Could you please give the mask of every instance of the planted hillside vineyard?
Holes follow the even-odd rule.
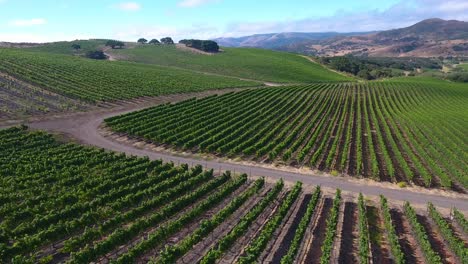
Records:
[[[74,100],[28,84],[17,80],[9,76],[0,73],[0,120],[7,119],[15,119],[31,115],[41,115],[51,113],[57,113],[65,111],[81,111],[90,108],[87,105],[77,100]]]
[[[134,48],[120,49],[116,49],[108,51],[117,57],[136,62],[165,66],[182,68],[197,71],[265,81],[283,83],[299,83],[316,82],[320,81],[325,82],[347,81],[353,79],[329,70],[318,63],[314,63],[303,57],[297,54],[273,51],[265,49],[251,48],[234,48],[222,47],[222,51],[213,56],[205,55],[179,48],[173,45],[141,45]]]
[[[244,81],[234,78],[204,75],[185,70],[134,63],[101,61],[56,54],[7,49],[0,49],[0,71],[45,89],[67,96],[93,102],[100,101],[135,98],[147,96],[157,96],[171,93],[199,91],[232,87],[247,87],[260,86],[258,82]]]
[[[313,84],[290,87],[279,87],[249,90],[201,99],[195,99],[173,104],[167,104],[107,119],[106,123],[113,131],[169,147],[230,157],[240,156],[247,160],[310,168],[374,179],[379,181],[404,182],[427,187],[440,187],[462,191],[468,187],[467,139],[468,127],[463,123],[468,113],[465,98],[468,94],[468,90],[461,85],[437,81],[406,82],[397,80],[392,82],[323,84]]]
[[[240,263],[333,263],[350,255],[358,256],[363,261],[383,255],[384,248],[374,245],[369,233],[382,238],[381,243],[390,245],[392,254],[379,259],[385,262],[409,263],[416,257],[410,252],[401,253],[399,236],[412,237],[425,243],[411,243],[411,247],[426,253],[416,258],[439,261],[441,252],[455,260],[466,261],[466,221],[464,213],[454,209],[455,219],[446,218],[434,205],[428,203],[428,211],[416,211],[407,203],[404,208],[390,207],[385,198],[381,196],[381,206],[374,207],[361,195],[357,198],[349,195],[343,196],[338,188],[335,192],[301,184],[289,185],[281,180],[271,183],[262,178],[248,179],[247,175],[214,174],[212,170],[205,172],[201,166],[176,165],[146,158],[131,157],[71,143],[63,143],[43,132],[30,132],[23,127],[0,130],[0,185],[2,189],[0,196],[0,263]],[[375,208],[375,214],[383,216],[386,230],[381,228],[371,229],[366,208]],[[358,213],[359,226],[356,230],[345,228],[345,220]],[[441,244],[434,246],[428,241],[428,231],[431,237],[437,236],[448,241],[447,245]],[[347,251],[338,250],[338,245],[350,245]],[[402,230],[400,224],[406,222],[407,230]],[[392,221],[396,213],[400,221]],[[355,233],[359,239],[350,239]]]

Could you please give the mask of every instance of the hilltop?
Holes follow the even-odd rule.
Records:
[[[308,33],[300,32],[286,32],[282,33],[258,34],[254,35],[236,38],[221,38],[213,39],[217,42],[222,46],[229,47],[252,47],[274,49],[282,50],[289,46],[294,44],[299,43],[310,41],[318,41],[327,39],[335,37],[339,37],[361,35],[369,34],[374,32],[353,32],[349,33],[327,32]]]
[[[468,56],[468,22],[453,20],[444,20],[436,18],[432,18],[420,22],[408,27],[377,32],[353,33],[284,33],[261,35],[256,35],[247,37],[239,38],[235,41],[230,38],[228,44],[235,46],[253,46],[263,48],[288,51],[320,56],[337,56],[349,54],[379,57],[409,57]],[[222,43],[227,39],[218,39]]]
[[[349,54],[374,56],[399,57],[425,57],[448,56],[467,56],[468,52],[468,22],[452,20],[447,21],[440,19],[428,19],[406,28],[390,30],[364,36],[344,37],[339,37],[324,41],[317,45],[308,46],[319,55],[340,55]]]
[[[203,73],[216,74],[269,82],[284,83],[295,83],[333,81],[348,81],[352,79],[331,71],[322,66],[296,54],[253,48],[222,48],[222,51],[214,55],[206,55],[193,52],[178,48],[173,45],[137,45],[136,47],[127,49],[118,49],[106,51],[113,56],[122,60],[171,67],[181,68]]]

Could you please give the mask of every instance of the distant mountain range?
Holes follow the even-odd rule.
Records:
[[[444,20],[435,18],[425,20],[409,27],[377,32],[365,32],[343,33],[330,32],[320,33],[279,33],[255,35],[237,38],[221,38],[215,39],[221,46],[236,47],[255,47],[301,53],[320,56],[334,56],[350,54],[368,56],[401,57],[425,57],[448,56],[459,56],[468,57],[468,22],[452,20]]]
[[[372,34],[377,32],[359,32],[349,33],[327,32],[312,33],[290,32],[286,32],[284,33],[258,34],[254,35],[236,38],[219,38],[215,39],[219,45],[227,47],[255,47],[273,49],[280,49],[286,46],[309,41],[314,42],[331,38],[336,37],[356,36],[361,35]]]

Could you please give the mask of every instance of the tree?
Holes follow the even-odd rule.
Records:
[[[72,46],[71,46],[74,50],[78,50],[82,48],[81,47],[79,44],[72,44]]]
[[[139,38],[137,42],[141,44],[145,44],[149,41],[148,40],[144,38],[140,38],[140,40]]]
[[[115,49],[117,47],[121,48],[126,45],[125,44],[125,43],[121,41],[113,40],[108,40],[105,45],[105,46],[109,46],[113,49]]]
[[[186,46],[208,52],[217,52],[219,51],[219,47],[217,43],[213,41],[209,40],[186,39],[185,39],[181,40],[180,39],[179,43],[186,45]]]
[[[209,52],[218,52],[219,50],[219,45],[214,41],[208,40],[204,40],[206,41],[202,41],[201,45],[201,49],[204,51]]]
[[[366,80],[372,80],[373,78],[373,77],[370,73],[368,69],[363,69],[359,71],[357,75],[359,77]]]
[[[174,44],[174,41],[171,39],[173,38],[167,37],[163,38],[159,41],[163,44],[166,45],[170,45]]]
[[[160,41],[156,39],[153,39],[149,41],[149,44],[153,44],[156,45],[160,44]]]
[[[200,49],[201,51],[202,45],[202,40],[190,39],[185,39],[178,42],[185,45],[188,47],[194,48],[196,49]]]
[[[104,53],[103,51],[90,51],[86,53],[86,57],[91,59],[102,60],[107,59],[107,57]]]

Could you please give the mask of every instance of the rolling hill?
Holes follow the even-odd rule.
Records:
[[[320,56],[336,56],[348,54],[381,57],[427,57],[450,56],[468,56],[468,22],[453,20],[445,20],[434,18],[425,20],[408,27],[378,32],[358,33],[281,33],[251,36],[233,39],[217,39],[221,44],[229,46],[252,46],[262,48],[287,51]]]
[[[352,79],[333,72],[296,54],[252,48],[223,48],[222,52],[216,54],[210,55],[201,54],[177,48],[176,46],[161,46],[139,45],[133,48],[109,50],[108,53],[120,60],[126,60],[135,62],[188,69],[193,71],[230,76],[249,79],[281,83],[297,83],[312,82],[335,81],[348,81]]]
[[[283,33],[259,34],[254,35],[236,38],[220,38],[214,39],[219,45],[227,47],[252,47],[273,49],[277,49],[281,50],[290,45],[294,45],[295,43],[299,43],[309,41],[318,41],[328,39],[333,37],[361,35],[369,34],[374,32],[355,32],[349,33],[327,32],[308,33],[300,32],[287,32]]]
[[[452,20],[447,21],[440,19],[428,19],[406,28],[396,29],[363,36],[341,37],[325,40],[318,44],[304,44],[318,55],[340,55],[349,54],[375,56],[396,57],[425,57],[448,56],[468,56],[468,22]]]
[[[65,55],[40,52],[30,52],[18,49],[0,49],[0,72],[9,75],[37,86],[59,94],[92,102],[136,98],[146,96],[155,96],[164,94],[201,91],[211,89],[261,86],[260,82],[245,81],[229,77],[198,74],[192,71],[139,63],[123,62],[100,61]]]

